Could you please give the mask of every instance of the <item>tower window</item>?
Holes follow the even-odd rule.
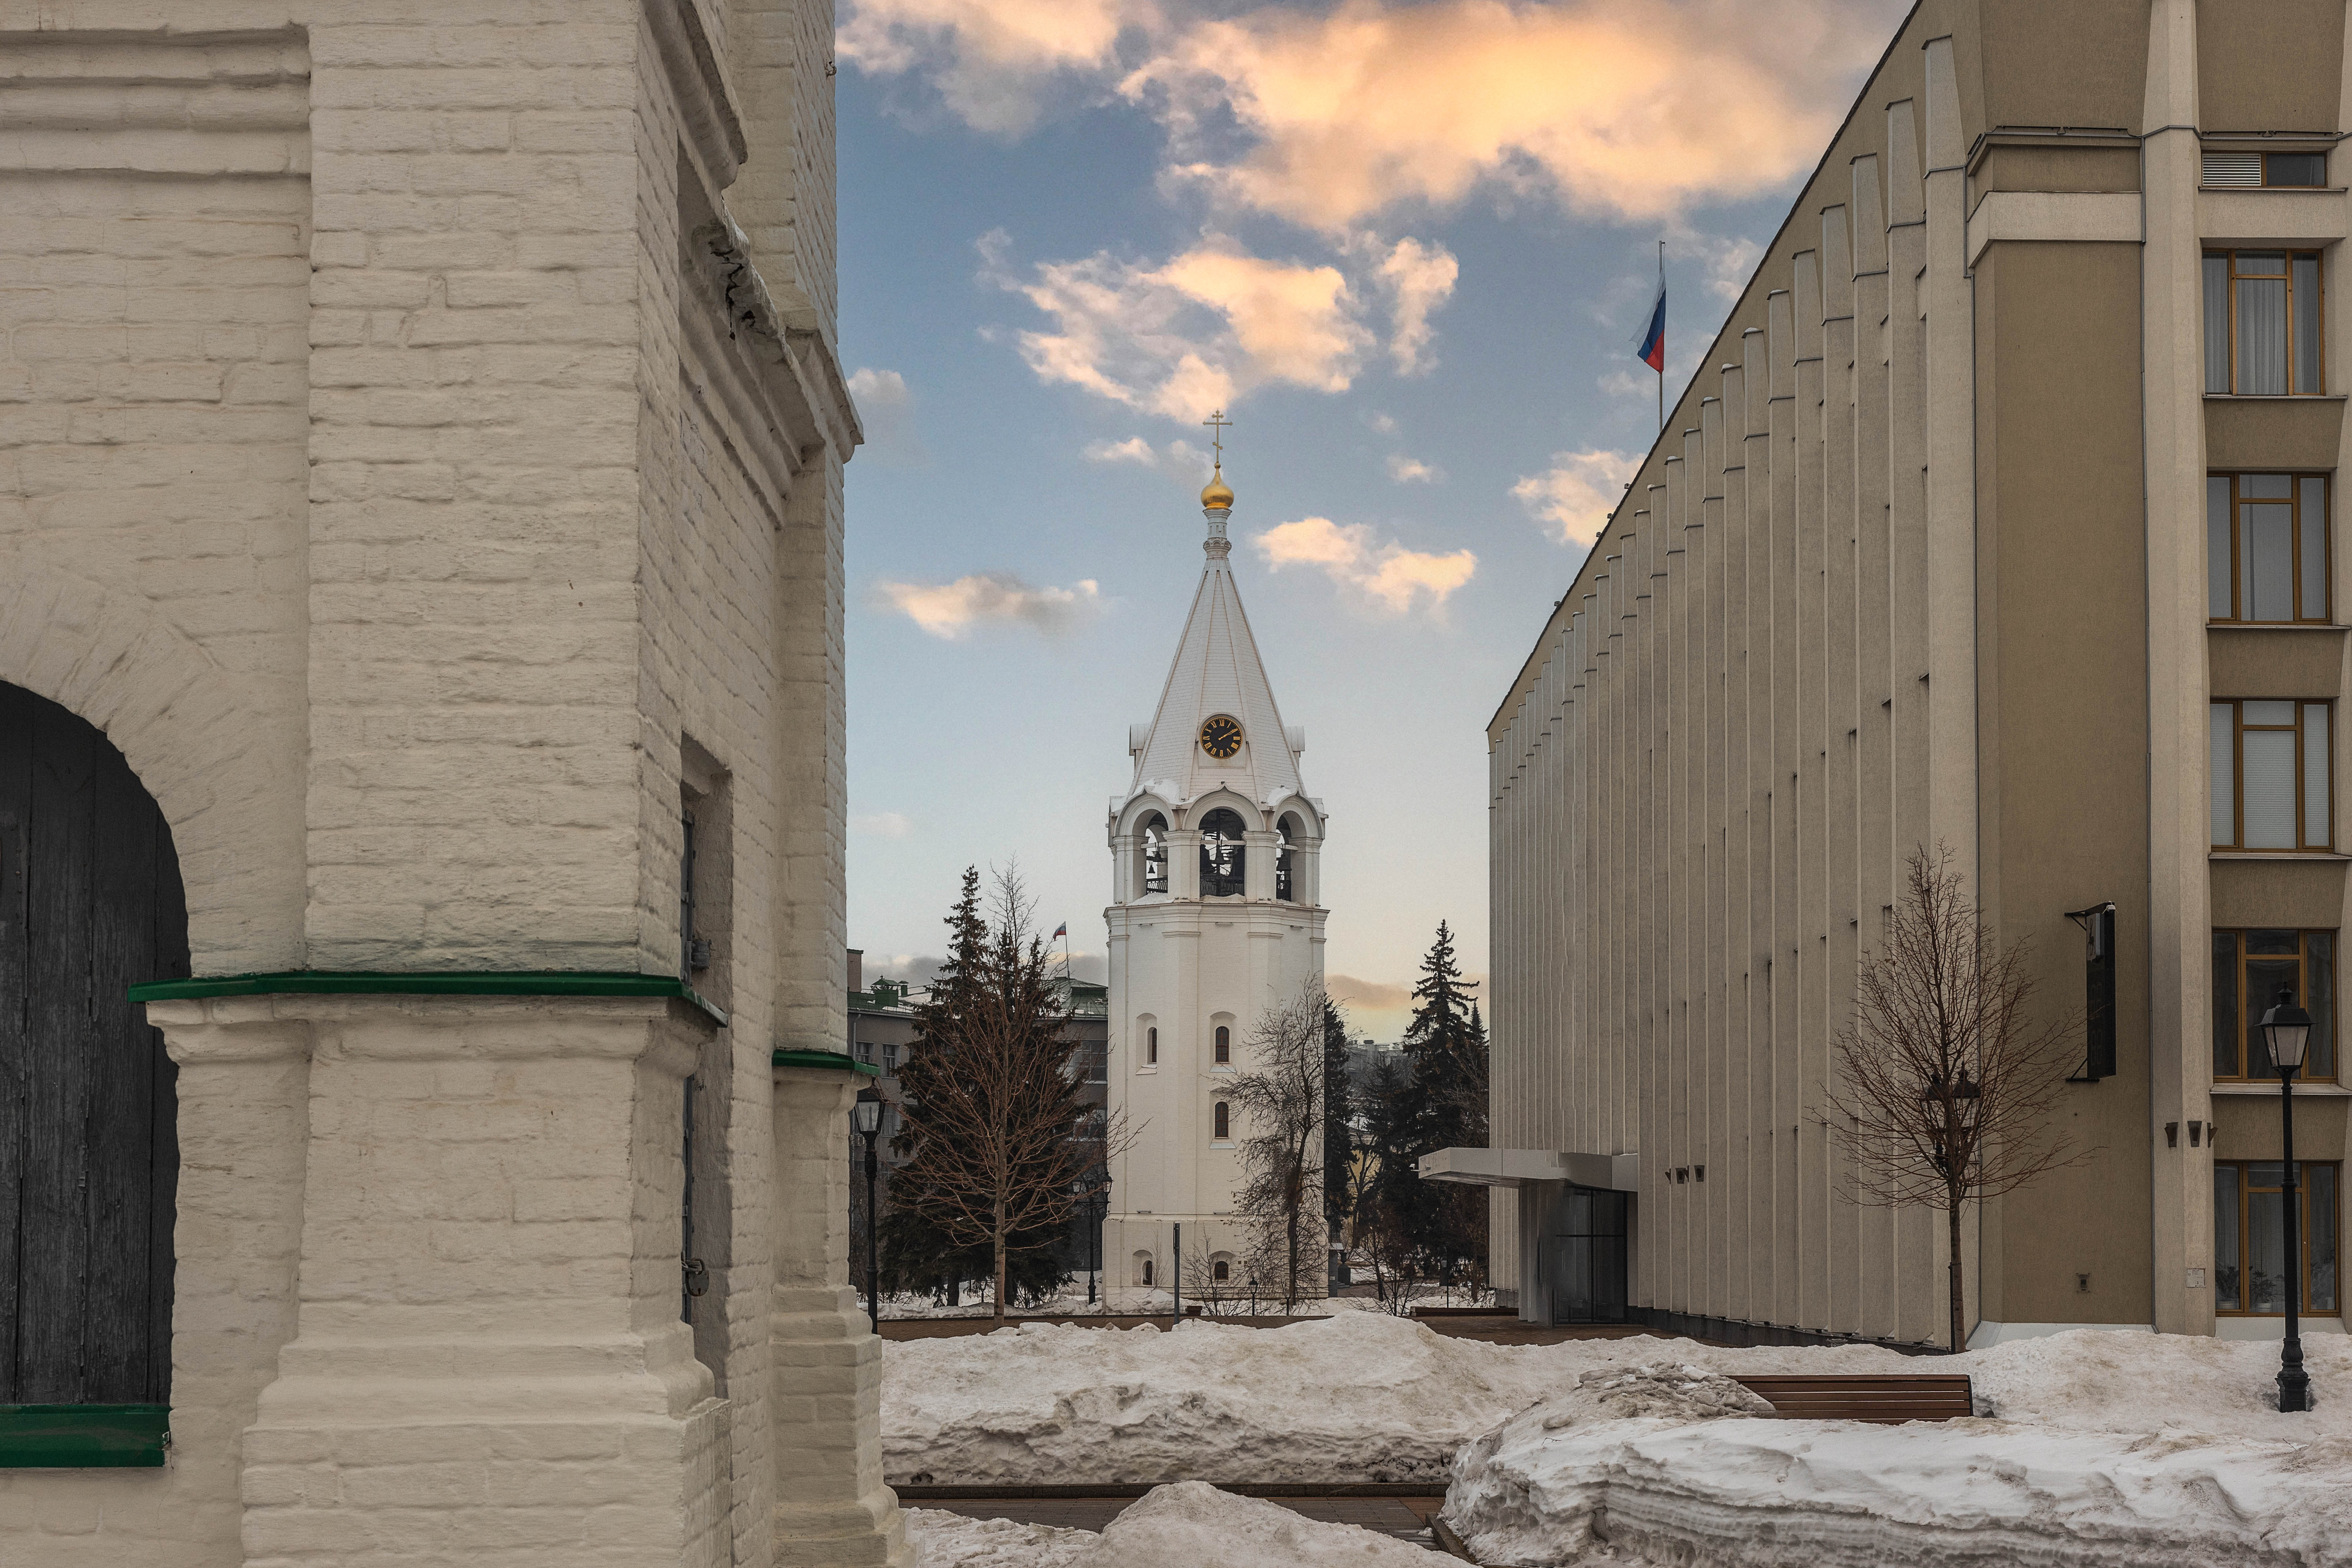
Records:
[[[1218,1026],[1214,1032],[1214,1061],[1219,1064],[1229,1064],[1231,1060],[1231,1038],[1229,1026]]]
[[[1168,830],[1165,819],[1156,813],[1146,817],[1142,825],[1142,863],[1143,890],[1145,894],[1168,893]]]
[[[1294,819],[1285,816],[1277,825],[1278,840],[1276,863],[1276,899],[1284,901],[1295,901],[1294,853],[1291,836]]]
[[[1213,1104],[1213,1139],[1222,1142],[1230,1138],[1230,1110],[1228,1102],[1219,1101]]]
[[[1146,1065],[1156,1065],[1159,1056],[1159,1038],[1157,1027],[1153,1026],[1147,1029],[1146,1037]]]
[[[1208,813],[1202,820],[1200,890],[1202,897],[1239,897],[1244,893],[1245,854],[1243,820],[1230,808],[1220,808]]]
[[[1220,1258],[1213,1264],[1213,1279],[1217,1282],[1222,1283],[1229,1281],[1231,1277],[1231,1268],[1229,1260]]]

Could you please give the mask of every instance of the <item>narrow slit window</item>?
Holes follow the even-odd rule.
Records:
[[[1229,1026],[1218,1026],[1214,1032],[1214,1060],[1218,1065],[1229,1064],[1231,1060],[1231,1035]]]
[[[2237,473],[2209,475],[2207,491],[2208,616],[2214,621],[2250,624],[2331,624],[2331,489],[2329,476],[2315,474]]]
[[[1213,1138],[1221,1142],[1230,1138],[1230,1108],[1228,1102],[1219,1101],[1213,1104]]]

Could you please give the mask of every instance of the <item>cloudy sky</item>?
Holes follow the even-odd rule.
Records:
[[[1483,973],[1486,942],[1485,725],[1655,426],[1655,380],[1630,352],[1655,287],[1656,241],[1668,242],[1670,394],[1682,384],[1903,13],[1897,0],[1614,0],[1189,4],[1187,0],[842,0],[839,63],[842,346],[870,437],[850,468],[851,936],[874,973],[900,973],[940,947],[940,921],[963,865],[1018,863],[1048,930],[1066,919],[1079,973],[1101,973],[1108,797],[1128,786],[1127,725],[1150,719],[1198,577],[1208,414],[1226,409],[1235,569],[1285,720],[1308,731],[1303,773],[1332,816],[1324,870],[1332,983],[1366,1034],[1398,1036],[1401,995],[1441,918],[1458,931],[1465,969]]]

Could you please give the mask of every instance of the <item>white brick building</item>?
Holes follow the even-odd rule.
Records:
[[[257,6],[245,0],[0,0],[0,1250],[43,1260],[0,1282],[0,1563],[127,1565],[872,1563],[910,1560],[877,1453],[878,1347],[847,1289],[844,1022],[843,467],[859,436],[836,354],[830,0]]]

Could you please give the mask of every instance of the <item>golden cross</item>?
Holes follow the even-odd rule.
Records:
[[[1232,423],[1224,417],[1221,409],[1213,412],[1211,419],[1202,422],[1204,426],[1213,428],[1213,442],[1216,454],[1215,463],[1221,469],[1222,451],[1222,433],[1224,428],[1232,427]]]

